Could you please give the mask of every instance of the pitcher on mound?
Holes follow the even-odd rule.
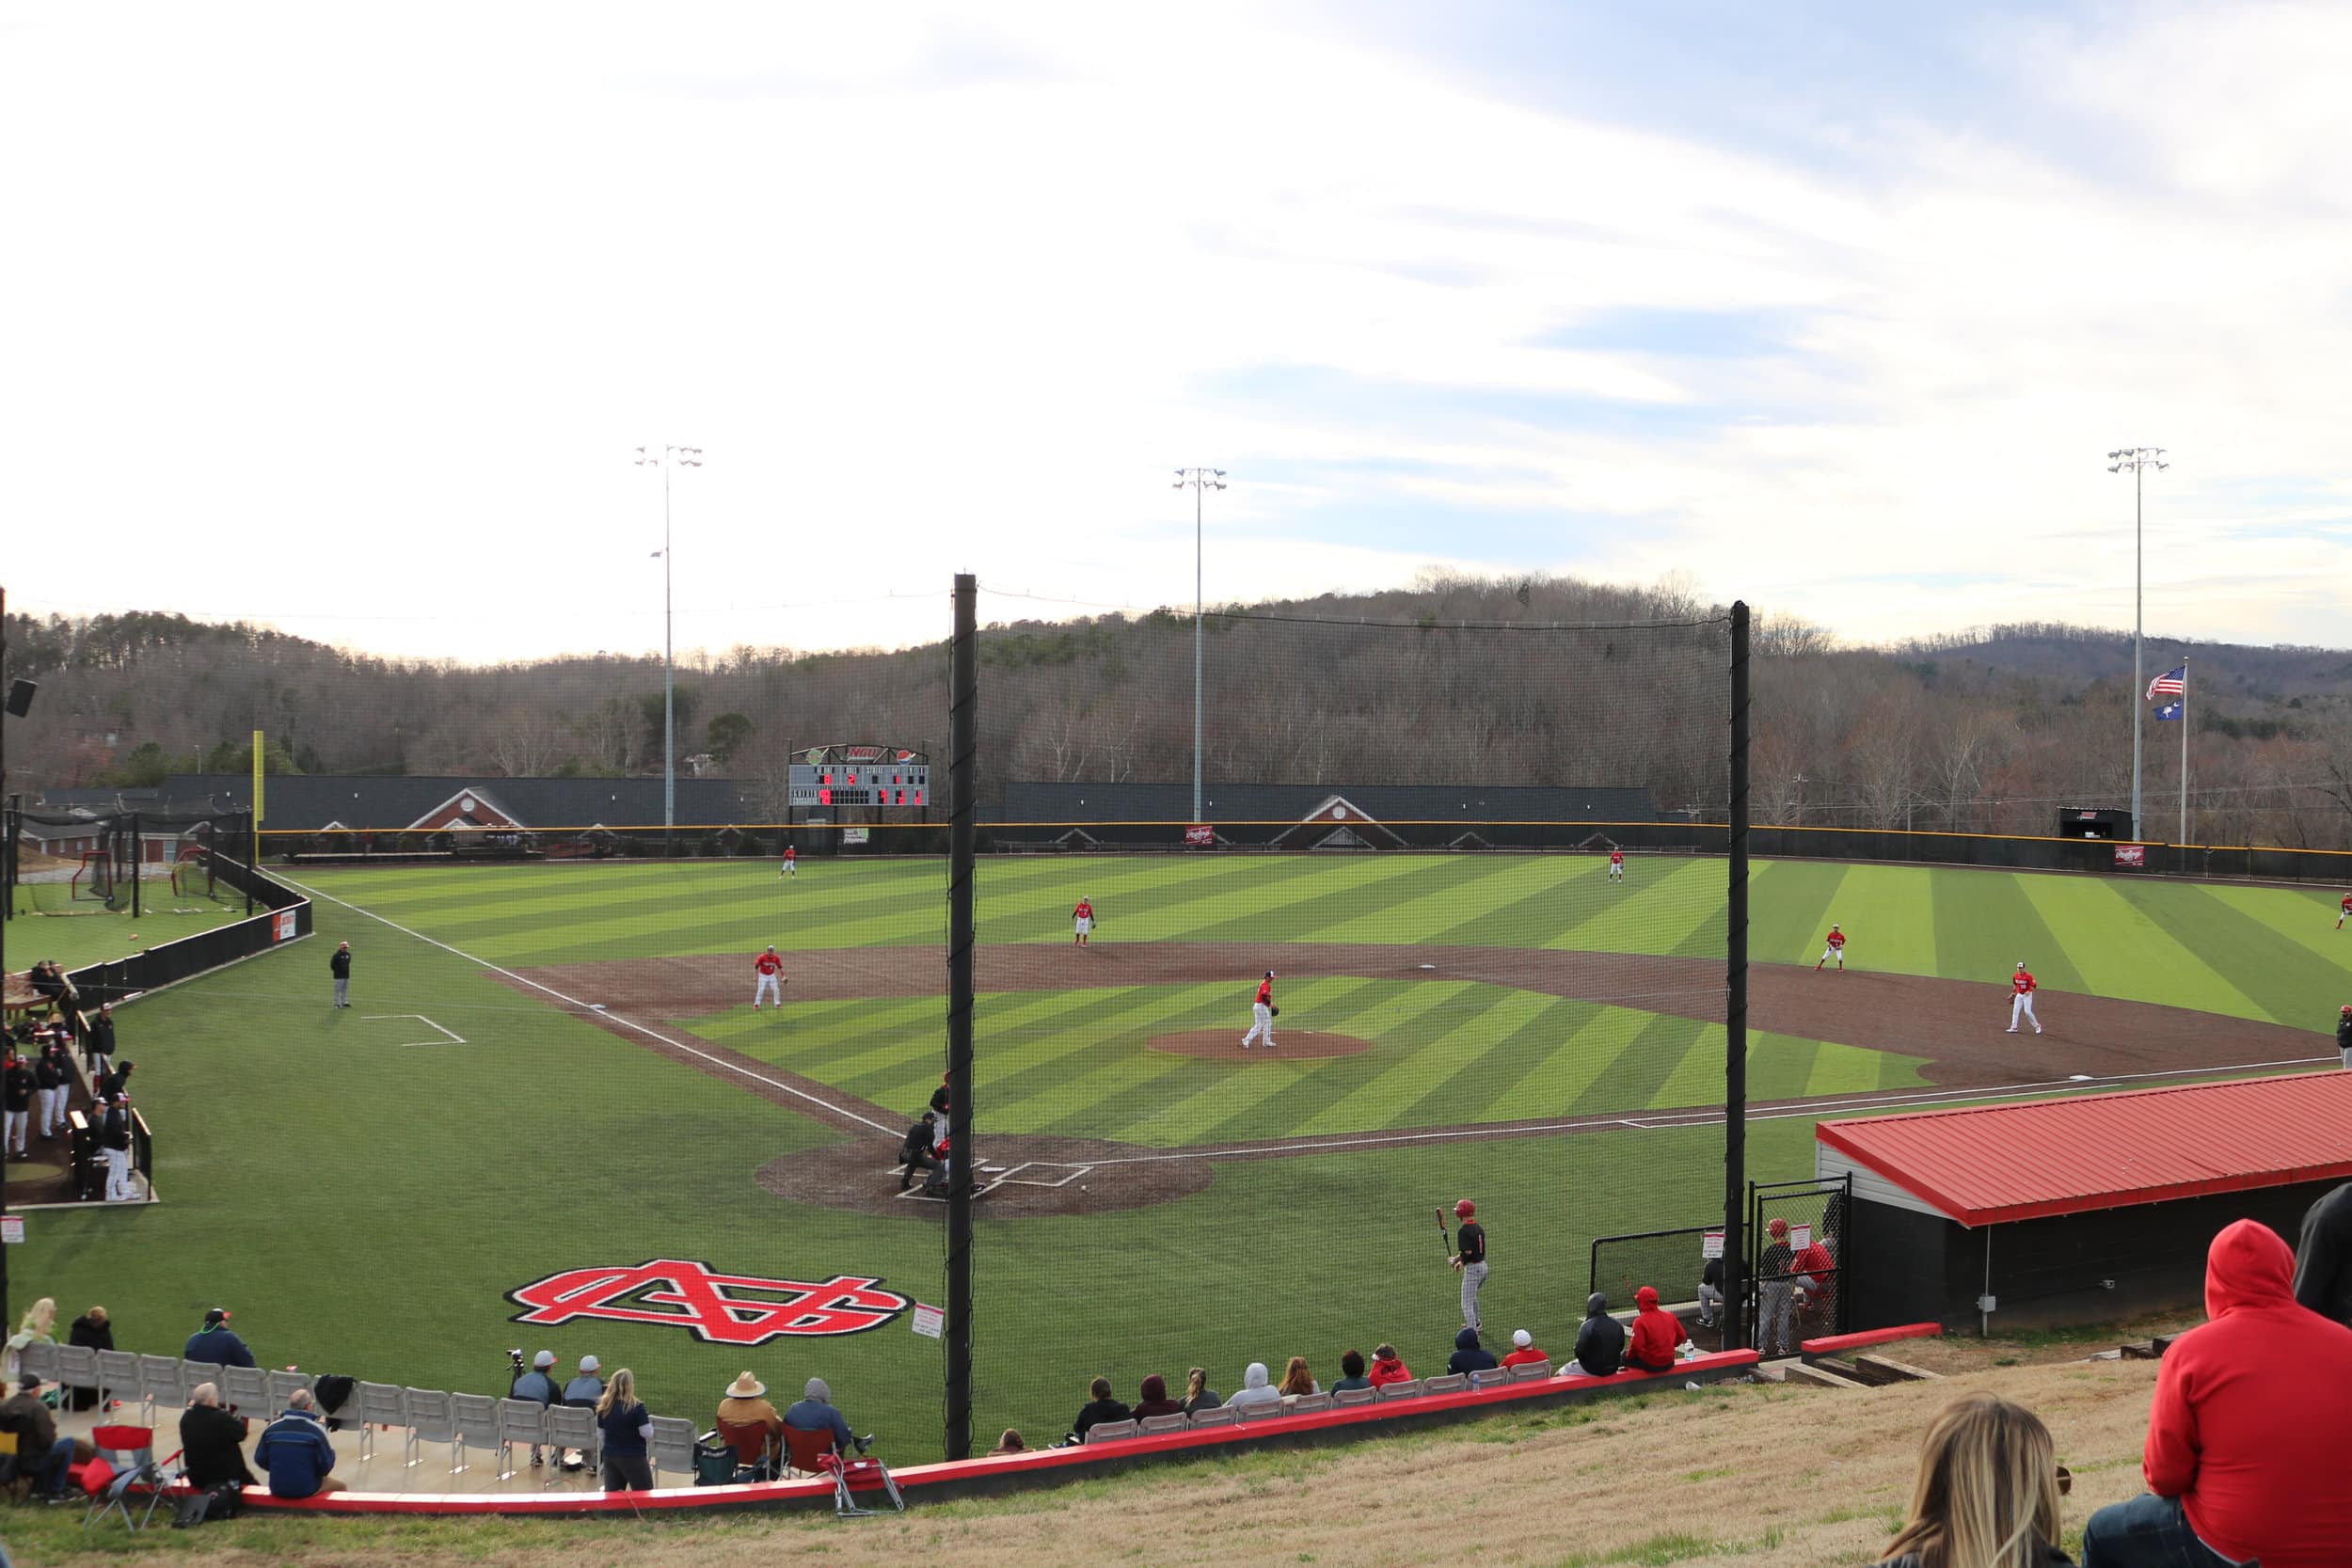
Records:
[[[1252,1008],[1253,1024],[1241,1042],[1245,1051],[1262,1037],[1265,1048],[1272,1049],[1275,1045],[1273,1019],[1279,1013],[1272,999],[1272,987],[1275,972],[1265,971],[1256,994]]]

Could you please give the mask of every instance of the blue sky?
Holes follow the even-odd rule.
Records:
[[[639,441],[703,446],[672,495],[681,645],[892,643],[933,637],[949,573],[1033,596],[998,610],[1181,602],[1192,592],[1192,515],[1172,467],[1227,467],[1207,520],[1206,591],[1217,600],[1394,585],[1424,567],[1686,581],[1870,641],[2014,619],[2129,624],[2132,494],[2101,455],[2120,443],[2169,449],[2147,493],[2149,619],[2185,636],[2338,644],[2352,581],[2352,469],[2341,366],[2352,362],[2352,201],[2337,164],[2352,137],[2352,11],[2336,8],[1326,3],[1264,6],[761,7],[412,8],[396,29],[339,7],[16,8],[0,20],[0,115],[18,207],[40,226],[5,262],[19,311],[0,388],[0,508],[52,539],[127,543],[134,570],[97,574],[74,548],[12,558],[11,606],[39,611],[150,605],[254,618],[375,651],[472,659],[660,643],[660,483],[628,460]]]

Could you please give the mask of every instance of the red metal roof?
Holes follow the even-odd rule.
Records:
[[[1816,1128],[1819,1142],[1970,1227],[2307,1181],[2352,1178],[2352,1071],[2311,1073],[1824,1122]]]

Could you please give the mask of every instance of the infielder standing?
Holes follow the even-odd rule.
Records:
[[[1613,848],[1610,855],[1608,879],[1613,881],[1622,881],[1624,878],[1624,855],[1621,848]]]
[[[1089,938],[1094,920],[1094,914],[1089,898],[1083,895],[1073,911],[1074,944],[1082,947],[1089,945]]]
[[[1265,972],[1257,991],[1253,1005],[1253,1024],[1242,1040],[1242,1049],[1248,1049],[1253,1041],[1262,1037],[1265,1047],[1271,1050],[1275,1044],[1273,1022],[1276,1010],[1272,998],[1272,985],[1276,974],[1270,970]]]
[[[757,977],[754,1006],[757,1011],[763,1000],[771,1001],[777,1009],[781,1009],[781,984],[785,981],[783,962],[775,947],[770,944],[754,961]]]
[[[1475,1204],[1465,1197],[1457,1201],[1454,1209],[1458,1220],[1457,1251],[1451,1260],[1452,1266],[1461,1273],[1460,1301],[1465,1327],[1475,1330],[1482,1327],[1479,1311],[1479,1293],[1488,1275],[1486,1236],[1482,1226],[1474,1220]]]
[[[2043,1033],[2035,1012],[2033,994],[2037,988],[2037,981],[2021,959],[2017,964],[2011,979],[2012,990],[2011,1022],[2005,1032],[2017,1034],[2020,1018],[2032,1023],[2035,1035]]]
[[[1818,973],[1834,959],[1838,972],[1843,973],[1843,952],[1847,939],[1839,927],[1834,922],[1826,938],[1825,951],[1816,967]]]

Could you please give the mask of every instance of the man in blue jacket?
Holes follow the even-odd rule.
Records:
[[[253,1355],[240,1337],[226,1326],[230,1315],[227,1308],[216,1307],[207,1310],[202,1329],[189,1338],[183,1349],[183,1359],[219,1364],[225,1367],[255,1368],[257,1364]]]
[[[804,1432],[828,1431],[832,1436],[834,1452],[847,1456],[854,1440],[847,1420],[832,1403],[829,1386],[820,1378],[812,1377],[805,1383],[803,1399],[790,1406],[783,1415],[787,1427]]]
[[[254,1449],[254,1463],[266,1470],[271,1496],[285,1498],[299,1498],[345,1490],[345,1483],[330,1474],[337,1458],[331,1441],[315,1411],[311,1394],[306,1389],[296,1389],[289,1399],[287,1410],[264,1429]]]
[[[1447,1365],[1450,1373],[1473,1373],[1495,1369],[1499,1365],[1493,1354],[1481,1346],[1478,1330],[1466,1326],[1457,1334],[1454,1352]]]

